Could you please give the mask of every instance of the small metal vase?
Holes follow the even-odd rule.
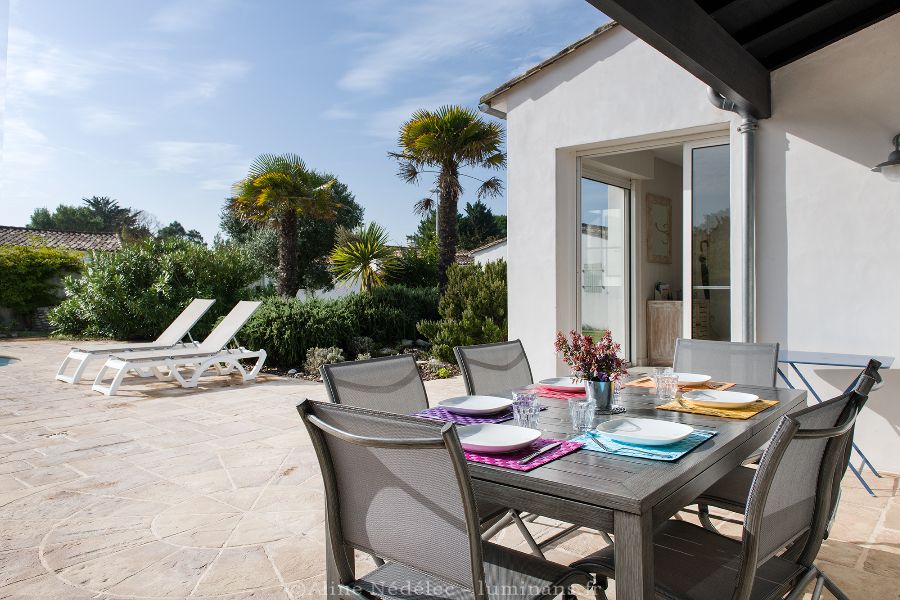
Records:
[[[595,402],[597,414],[616,414],[626,412],[624,407],[612,404],[613,392],[613,382],[605,381],[584,380],[587,398]]]

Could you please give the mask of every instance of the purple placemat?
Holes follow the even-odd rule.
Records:
[[[521,471],[529,471],[562,457],[577,451],[584,445],[580,442],[565,441],[558,447],[546,453],[523,465],[518,461],[548,444],[560,441],[555,439],[542,437],[523,449],[512,452],[500,454],[484,454],[465,451],[466,460]]]
[[[511,407],[504,411],[496,414],[478,417],[455,414],[442,407],[437,406],[413,414],[412,416],[421,417],[464,425],[483,424],[496,424],[513,419],[513,411]],[[546,410],[547,406],[542,406],[540,410]]]

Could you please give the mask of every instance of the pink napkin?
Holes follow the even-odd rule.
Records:
[[[566,441],[556,448],[543,454],[523,465],[517,462],[521,459],[549,444],[560,440],[542,437],[523,449],[512,452],[500,454],[483,454],[466,451],[465,456],[467,460],[520,471],[529,471],[579,450],[584,444],[580,442]]]
[[[582,391],[576,392],[569,392],[551,389],[544,386],[539,385],[534,388],[537,390],[539,396],[544,397],[565,400],[576,398],[581,399],[586,398],[586,394]]]

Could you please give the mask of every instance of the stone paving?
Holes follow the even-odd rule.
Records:
[[[322,384],[265,376],[255,383],[240,385],[235,377],[207,377],[198,389],[188,391],[169,383],[128,380],[117,397],[106,397],[91,391],[89,382],[74,386],[52,380],[69,344],[57,341],[11,340],[0,342],[0,354],[21,359],[0,369],[0,598],[148,598],[310,599],[322,597],[324,524],[322,487],[314,454],[293,406],[303,398],[326,399]],[[845,481],[843,501],[832,538],[825,545],[818,561],[852,598],[900,598],[900,495],[897,478],[886,477],[875,482],[879,497],[871,499],[851,478]],[[548,557],[566,563],[602,546],[599,536],[586,531],[551,550]],[[460,379],[427,383],[432,401],[463,392]],[[505,531],[499,541],[520,548],[524,543],[514,530]],[[535,531],[555,529],[555,522],[537,523]]]

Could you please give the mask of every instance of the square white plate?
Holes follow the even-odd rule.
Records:
[[[439,405],[451,413],[463,415],[483,415],[501,412],[509,408],[513,403],[511,399],[489,396],[471,395],[473,396],[463,396],[451,398],[440,402]]]
[[[583,392],[585,389],[584,381],[578,379],[573,377],[563,377],[559,378],[553,378],[541,380],[538,384],[552,390],[568,392]]]
[[[750,405],[757,401],[759,397],[753,394],[729,391],[717,390],[694,390],[682,394],[684,398],[699,406],[715,408],[738,408]]]
[[[662,420],[643,418],[624,417],[610,420],[597,426],[596,431],[605,437],[617,442],[632,444],[652,446],[660,446],[675,443],[685,438],[694,431],[693,427],[680,423]]]
[[[457,427],[457,432],[463,449],[472,452],[495,453],[509,452],[523,448],[540,438],[541,434],[538,430],[509,425],[489,424],[480,424]]]

